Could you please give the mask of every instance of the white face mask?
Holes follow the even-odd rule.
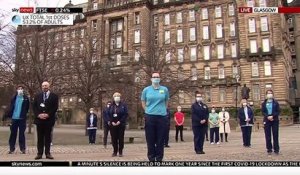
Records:
[[[246,106],[247,104],[248,103],[243,103],[243,106]]]
[[[111,107],[109,106],[111,105],[107,105],[107,108]]]
[[[222,112],[225,112],[225,109],[222,109]]]
[[[178,112],[182,112],[181,111],[180,107],[178,110],[177,108]]]
[[[212,113],[215,113],[215,110],[211,110]]]
[[[93,112],[94,111],[90,111],[91,115]]]
[[[270,99],[274,98],[273,97],[273,94],[267,94],[267,98]]]
[[[23,95],[24,93],[25,92],[21,89],[17,90],[17,92],[18,95]]]
[[[120,97],[114,97],[114,101],[117,103],[121,102],[120,101]]]
[[[204,99],[201,97],[196,97],[196,101],[199,102],[200,102]]]

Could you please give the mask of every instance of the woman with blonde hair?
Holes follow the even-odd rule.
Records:
[[[119,153],[119,157],[123,157],[124,140],[124,136],[126,124],[126,120],[128,116],[128,114],[127,105],[123,102],[121,100],[121,94],[117,92],[113,94],[113,102],[110,107],[109,110],[109,121],[111,137],[113,148],[113,152],[112,156],[114,157],[117,156],[118,151]]]

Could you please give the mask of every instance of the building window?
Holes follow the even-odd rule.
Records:
[[[210,78],[210,67],[206,66],[204,69],[204,78],[205,80],[209,80]]]
[[[226,92],[225,88],[221,87],[223,88],[219,88],[219,101],[221,102],[225,102],[226,100]]]
[[[256,101],[260,101],[260,85],[258,84],[254,84],[253,87],[253,100]]]
[[[116,44],[116,48],[118,49],[122,48],[122,36],[117,36],[116,41],[117,41]]]
[[[135,12],[135,24],[140,24],[140,12]]]
[[[166,51],[165,59],[166,63],[170,63],[171,61],[171,52],[170,51]]]
[[[257,41],[255,40],[250,40],[250,53],[257,53]]]
[[[178,61],[179,63],[183,62],[184,58],[184,50],[181,48],[177,50],[177,55],[178,53],[177,57],[178,55]]]
[[[264,66],[265,76],[271,76],[271,62],[269,61],[264,61]]]
[[[135,53],[134,58],[137,63],[140,59],[140,51],[139,50],[135,50]]]
[[[96,31],[97,29],[97,20],[92,20],[92,25],[93,31]]]
[[[190,30],[190,41],[195,41],[196,39],[196,32],[195,27],[191,27]]]
[[[153,26],[156,27],[158,26],[158,22],[159,20],[157,15],[154,15],[153,18]]]
[[[178,29],[177,32],[177,42],[179,43],[183,42],[183,33],[182,29]]]
[[[122,31],[123,29],[123,20],[119,20],[117,24],[117,31]]]
[[[196,61],[197,59],[197,48],[195,47],[191,47],[190,54],[190,60],[192,61]]]
[[[249,20],[248,18],[249,29],[249,33],[255,33],[256,31],[256,29],[255,18],[250,18]]]
[[[158,4],[158,0],[153,0],[153,4],[155,5]]]
[[[229,16],[234,16],[235,14],[234,4],[229,4],[228,6]]]
[[[202,20],[207,20],[208,18],[208,9],[207,8],[203,8],[201,9],[202,15]]]
[[[135,30],[135,37],[134,42],[135,44],[140,43],[140,30]]]
[[[203,47],[204,51],[204,60],[209,60],[210,58],[210,46],[205,46]]]
[[[168,0],[164,0],[164,3],[168,3],[170,1]]]
[[[266,4],[266,0],[259,0],[259,6],[262,7],[266,7],[267,5]]]
[[[81,29],[80,36],[82,39],[84,37],[85,31],[84,29]]]
[[[154,44],[157,45],[158,43],[158,35],[159,37],[158,32],[155,32],[154,35]]]
[[[262,48],[263,52],[270,52],[270,47],[269,38],[265,38],[263,39],[262,40]]]
[[[208,40],[209,38],[209,27],[207,26],[203,26],[203,38],[204,40]]]
[[[184,91],[180,90],[179,91],[179,95],[178,96],[179,100],[179,104],[184,104],[185,100],[184,99]]]
[[[165,14],[164,17],[164,24],[166,25],[170,25],[170,15],[169,14]]]
[[[195,10],[189,10],[189,21],[195,21]]]
[[[264,32],[268,31],[268,17],[264,16],[266,17],[262,17],[260,18],[261,26],[261,31]]]
[[[170,44],[170,31],[165,31],[165,37],[164,35],[165,40],[165,44]]]
[[[231,56],[234,58],[238,57],[237,56],[237,44],[235,43],[231,43]]]
[[[71,34],[72,32],[71,36],[72,34],[72,38],[75,38],[76,34],[76,31],[74,30],[72,30]]]
[[[73,46],[72,44],[70,52],[72,56],[74,56],[75,48],[74,44]],[[93,49],[96,49],[96,44],[94,44],[95,42],[95,37],[92,41],[93,45]]]
[[[252,76],[254,77],[258,77],[259,75],[259,69],[258,62],[253,62],[251,63],[252,69],[251,67],[252,71]]]
[[[92,41],[92,46],[95,51],[97,48],[97,38],[93,38]],[[72,45],[72,49],[73,51],[73,47]]]
[[[116,65],[121,65],[122,61],[122,59],[121,54],[117,54],[116,59]]]
[[[211,92],[210,88],[205,88],[205,98],[206,102],[211,102]]]
[[[62,55],[64,58],[66,55],[66,47],[64,45]]]
[[[235,22],[234,21],[230,23],[230,36],[235,36],[236,35],[235,28]]]
[[[222,15],[222,10],[221,6],[216,6],[215,9],[215,16],[216,18],[220,18]]]
[[[236,78],[236,74],[237,76],[239,72],[238,71],[238,66],[234,64],[232,67],[232,74],[233,76],[231,77]]]
[[[191,80],[193,81],[197,80],[197,68],[191,68]]]
[[[268,83],[265,85],[266,89],[272,89],[272,84],[270,83]]]
[[[246,0],[247,2],[247,7],[254,7],[255,5],[255,4],[254,0]]]
[[[84,45],[82,44],[80,44],[80,49],[79,50],[80,54],[83,54]]]
[[[224,45],[223,44],[219,44],[218,46],[217,44],[217,55],[218,59],[223,59],[224,57]]]
[[[177,12],[176,15],[176,23],[182,23],[182,12]]]
[[[216,27],[216,32],[217,30],[216,34],[216,38],[222,38],[223,36],[223,29],[222,24],[217,24]]]
[[[219,65],[218,71],[218,75],[219,79],[224,79],[225,77],[225,69],[223,65],[221,65],[220,67]]]

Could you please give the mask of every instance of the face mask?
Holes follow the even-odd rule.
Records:
[[[24,91],[23,93],[23,90],[19,89],[21,90],[17,90],[17,94],[19,95],[23,95]]]
[[[181,109],[178,109],[178,112],[181,112]]]
[[[94,111],[90,111],[91,115],[93,112]]]
[[[107,105],[107,108],[111,107],[109,106],[111,105]]]
[[[159,84],[160,82],[160,78],[152,78],[151,80],[153,84]]]
[[[196,97],[196,101],[199,102],[200,102],[204,99],[201,97]]]
[[[120,97],[114,97],[114,101],[117,103],[120,102]]]
[[[215,113],[215,110],[211,110],[212,113]]]
[[[246,106],[247,104],[248,103],[243,103],[243,106]]]
[[[274,98],[273,97],[273,94],[267,94],[267,98],[270,99]]]
[[[222,109],[222,112],[225,112],[225,109]]]

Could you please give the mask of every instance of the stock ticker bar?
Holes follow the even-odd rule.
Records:
[[[41,161],[9,161],[5,162],[0,162],[0,167],[71,167],[69,166],[76,167],[300,167],[300,161],[164,161],[160,162],[138,161],[49,161],[45,162]]]
[[[36,7],[36,9],[35,13],[82,13],[83,11],[83,9],[81,8],[65,8],[59,7],[55,8],[43,7]]]

